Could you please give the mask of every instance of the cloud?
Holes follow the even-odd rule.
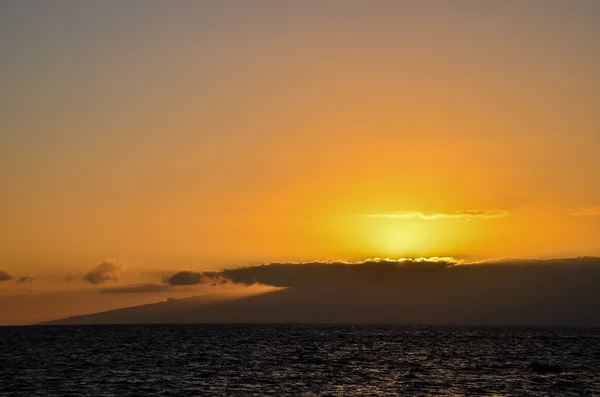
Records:
[[[122,265],[118,263],[109,261],[104,261],[89,272],[82,276],[82,280],[90,283],[96,285],[101,284],[108,281],[118,281],[119,274],[122,269]]]
[[[533,268],[538,268],[542,267],[547,268],[563,268],[576,269],[600,266],[600,257],[586,256],[581,257],[540,259],[538,258],[510,258],[490,259],[481,261],[469,262],[468,265],[474,266],[478,265],[501,266],[517,266]]]
[[[6,271],[1,269],[0,270],[0,282],[5,281],[9,281],[13,279],[13,276]]]
[[[600,205],[594,205],[596,206],[591,206],[587,207],[571,212],[572,216],[583,217],[600,217]]]
[[[104,288],[100,290],[101,293],[108,294],[120,294],[143,293],[161,293],[170,291],[171,289],[169,285],[161,284],[150,283],[146,284],[134,284],[120,287]]]
[[[277,287],[300,287],[320,285],[324,283],[346,283],[354,281],[377,280],[384,280],[409,271],[415,272],[434,271],[461,264],[461,261],[448,257],[434,257],[432,258],[403,258],[396,260],[389,259],[371,258],[361,262],[342,262],[275,263],[222,270],[218,272],[204,272],[184,271],[178,272],[164,279],[164,282],[172,286],[203,284],[217,285],[229,282],[244,285],[262,284]]]
[[[400,211],[385,213],[365,214],[366,217],[376,218],[399,219],[439,220],[460,220],[465,221],[483,219],[492,219],[510,217],[510,212],[502,210],[467,210],[465,211],[441,212]]]
[[[165,277],[163,280],[165,283],[171,286],[185,286],[201,284],[207,283],[207,279],[208,280],[202,272],[188,271],[181,271],[171,275],[173,276]]]
[[[204,272],[182,271],[167,278],[163,281],[171,286],[202,284],[213,285],[228,282],[245,285],[259,284],[277,287],[292,288],[339,288],[349,286],[361,287],[370,286],[383,288],[398,285],[403,285],[409,280],[413,280],[453,278],[460,274],[463,279],[484,274],[488,276],[513,276],[517,279],[525,274],[536,273],[541,280],[554,271],[573,271],[579,269],[600,269],[600,257],[561,258],[551,259],[504,259],[475,262],[463,262],[450,257],[442,258],[432,258],[400,259],[396,260],[375,258],[356,263],[340,262],[276,263]]]
[[[189,286],[203,284],[213,286],[226,284],[232,282],[223,276],[218,272],[207,272],[185,271],[181,271],[169,276],[163,278],[163,282],[171,287],[182,286]],[[245,284],[244,282],[239,284]]]
[[[15,282],[20,283],[32,283],[35,279],[35,277],[29,276],[22,276]]]

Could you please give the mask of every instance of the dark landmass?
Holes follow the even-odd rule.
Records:
[[[216,323],[374,323],[486,325],[579,326],[600,326],[600,267],[594,265],[573,267],[494,266],[490,265],[447,269],[430,269],[426,271],[408,271],[388,282],[378,277],[376,282],[361,282],[352,278],[336,284],[331,277],[326,284],[317,283],[311,288],[308,282],[291,287],[258,295],[218,302],[201,298],[171,299],[166,302],[80,316],[44,323],[54,325],[81,324]]]

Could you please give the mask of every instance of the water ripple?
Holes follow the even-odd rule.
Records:
[[[600,329],[579,329],[347,325],[157,325],[153,326],[113,326],[13,327],[0,328],[0,396],[70,396],[83,395],[106,396],[138,395],[185,396],[433,396],[600,396]],[[543,372],[544,365],[555,366],[559,371]]]

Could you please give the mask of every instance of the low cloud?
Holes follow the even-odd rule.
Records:
[[[449,280],[455,279],[458,287],[464,280],[484,280],[488,283],[493,281],[496,276],[509,282],[512,277],[517,284],[523,278],[540,281],[561,274],[578,277],[577,271],[584,275],[586,270],[593,270],[594,277],[600,274],[600,257],[580,257],[573,258],[539,259],[505,259],[475,262],[465,262],[450,258],[425,258],[392,260],[388,259],[371,259],[358,263],[340,262],[276,263],[204,272],[184,271],[176,273],[163,281],[171,286],[203,284],[212,285],[223,283],[231,283],[245,285],[261,284],[276,287],[304,289],[341,288],[348,287],[363,288],[367,287],[380,288],[394,288],[414,282]]]
[[[450,257],[435,257],[431,258],[403,258],[398,260],[374,258],[359,262],[345,262],[341,261],[333,262],[283,263],[275,263],[222,270],[218,272],[206,272],[182,271],[164,279],[164,282],[172,286],[204,284],[214,285],[228,283],[247,285],[260,284],[278,287],[307,287],[333,283],[347,283],[354,282],[386,280],[407,272],[415,272],[434,271],[458,265],[463,262]]]
[[[6,271],[2,269],[0,269],[0,282],[5,281],[9,281],[13,279],[13,276]]]
[[[202,272],[188,271],[180,271],[168,277],[165,277],[163,281],[167,284],[171,286],[185,286],[201,284],[206,283],[207,279]]]
[[[366,217],[375,218],[398,219],[403,219],[407,220],[411,219],[424,220],[455,220],[460,221],[479,220],[490,219],[505,218],[510,216],[510,212],[502,210],[468,210],[464,211],[442,212],[399,211],[388,213],[383,213],[367,214]]]
[[[23,276],[16,280],[17,283],[32,283],[35,279],[35,277],[29,276]]]
[[[120,272],[122,270],[122,266],[120,263],[108,261],[104,261],[93,269],[84,275],[83,274],[82,280],[95,285],[101,284],[108,281],[118,281]]]
[[[582,217],[600,217],[600,205],[595,205],[597,206],[591,206],[587,207],[574,211],[571,213],[573,216]]]
[[[100,290],[101,293],[108,294],[124,294],[147,293],[162,293],[171,291],[170,285],[161,284],[149,283],[147,284],[134,284],[120,287],[104,288]]]
[[[499,266],[519,266],[533,268],[558,268],[577,269],[595,267],[600,267],[600,257],[586,256],[581,257],[565,258],[551,258],[547,259],[531,258],[505,258],[484,260],[484,261],[469,262],[466,264],[473,266],[480,265]]]

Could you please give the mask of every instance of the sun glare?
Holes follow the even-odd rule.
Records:
[[[422,253],[427,250],[426,243],[426,236],[423,225],[401,222],[384,222],[384,223],[372,226],[369,230],[367,239],[374,250],[384,255],[394,257],[398,257],[413,253]]]

